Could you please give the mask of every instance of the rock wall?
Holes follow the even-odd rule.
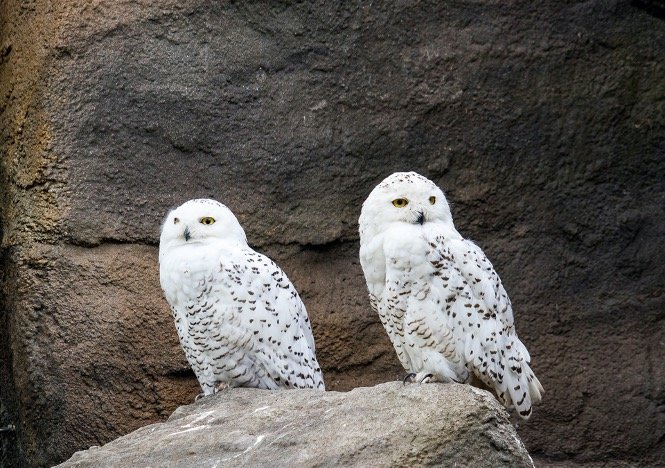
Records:
[[[103,443],[146,424],[165,419],[176,406],[190,402],[198,388],[180,350],[168,310],[159,289],[156,255],[160,221],[169,208],[193,197],[215,197],[236,212],[252,244],[279,262],[302,294],[309,311],[328,388],[339,391],[395,379],[402,371],[378,320],[370,310],[357,257],[357,218],[362,201],[377,182],[394,170],[416,170],[438,182],[448,194],[459,231],[477,241],[495,264],[513,301],[518,332],[531,351],[534,368],[547,391],[543,405],[518,431],[532,454],[544,462],[602,462],[651,463],[664,457],[665,251],[665,23],[641,2],[588,0],[564,2],[494,1],[288,4],[271,2],[157,1],[28,2],[8,0],[0,4],[0,88],[2,263],[0,426],[16,423],[17,433],[0,433],[4,463],[43,466],[64,460],[76,450]]]

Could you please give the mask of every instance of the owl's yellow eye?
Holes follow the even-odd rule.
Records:
[[[203,217],[199,220],[201,224],[207,225],[211,225],[215,223],[215,219],[211,217]]]
[[[179,218],[175,217],[177,218],[174,218],[173,222],[174,224],[178,224],[180,222]]]
[[[432,205],[436,203],[436,198],[435,196],[431,196],[430,198],[429,196],[429,201]]]
[[[408,200],[404,198],[399,198],[394,200],[393,199],[392,203],[395,207],[400,208],[407,206],[408,202]]]

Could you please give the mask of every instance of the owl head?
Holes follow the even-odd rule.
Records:
[[[160,250],[186,245],[208,244],[216,242],[225,242],[231,245],[246,245],[246,239],[245,232],[232,212],[223,204],[211,199],[194,199],[187,202],[169,212],[162,226],[160,241]]]
[[[448,203],[442,191],[433,182],[421,175],[414,172],[398,172],[389,176],[376,186],[363,204],[359,220],[361,240],[364,236],[372,237],[388,228],[395,223],[406,223],[420,225],[433,222],[440,222],[452,225],[452,217]]]

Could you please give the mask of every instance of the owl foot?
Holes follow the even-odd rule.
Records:
[[[419,382],[422,384],[423,383],[429,383],[433,381],[433,374],[428,373],[421,378]]]
[[[225,382],[220,382],[215,388],[215,393],[219,392],[227,388],[229,388],[229,384]]]
[[[206,396],[205,393],[202,392],[197,395],[196,396],[194,400],[195,402],[202,398]]]
[[[404,386],[407,382],[407,381],[411,382],[415,381],[413,380],[416,376],[416,373],[410,372],[411,373],[407,373],[402,380]]]
[[[434,375],[430,373],[419,373],[417,374],[412,372],[405,375],[403,379],[403,384],[410,382],[412,383],[417,381],[422,384],[423,383],[429,383],[434,381]]]

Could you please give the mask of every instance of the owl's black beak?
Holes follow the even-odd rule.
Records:
[[[421,225],[425,222],[425,217],[423,212],[421,210],[418,214],[417,223]]]
[[[188,228],[186,227],[184,231],[184,235],[185,241],[189,241],[191,238],[191,234]]]

